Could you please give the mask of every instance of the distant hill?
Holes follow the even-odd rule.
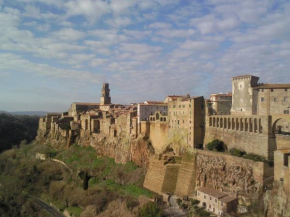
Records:
[[[3,114],[19,115],[37,116],[46,116],[47,112],[48,113],[50,112],[42,111],[23,111],[9,112],[1,110],[0,109],[0,114],[1,114],[5,113]]]
[[[42,111],[18,111],[16,112],[9,112],[10,114],[15,115],[21,115],[36,116],[46,116],[47,112],[48,113],[50,112]]]
[[[1,113],[0,116],[0,153],[5,150],[12,148],[14,146],[18,145],[22,142],[24,143],[28,143],[35,139],[37,132],[39,120],[39,116],[18,115],[14,115],[7,113]]]

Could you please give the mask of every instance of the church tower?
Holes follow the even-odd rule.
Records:
[[[102,94],[100,100],[100,104],[102,105],[111,104],[111,100],[110,93],[109,84],[107,83],[103,83]]]

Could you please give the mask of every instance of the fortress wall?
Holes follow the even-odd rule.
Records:
[[[143,186],[148,189],[152,191],[157,193],[162,194],[162,189],[164,181],[166,170],[166,166],[164,166],[164,162],[163,160],[159,160],[157,156],[153,156],[155,157],[150,158],[149,162],[149,166],[146,174]]]
[[[178,175],[180,167],[180,164],[167,164],[166,166],[164,179],[161,191],[164,193],[171,193],[173,194],[176,187]]]
[[[267,159],[273,159],[273,151],[275,147],[274,141],[270,139],[271,125],[271,120],[269,116],[250,116],[246,117],[240,116],[207,116],[206,130],[204,144],[207,144],[213,140],[218,139],[224,141],[227,146],[229,150],[234,148],[265,157]]]
[[[150,122],[150,135],[149,137],[151,141],[152,145],[157,153],[162,151],[162,149],[166,144],[168,136],[168,125],[167,123],[157,122]]]
[[[221,153],[212,151],[197,150],[196,175],[196,186],[204,186],[231,192],[243,192],[247,194],[254,194],[261,190],[264,185],[264,181],[268,178],[273,176],[273,167],[271,168],[265,163],[261,162],[257,162],[239,157],[236,157],[225,153]]]
[[[290,135],[288,135],[276,134],[276,139],[277,149],[281,149],[290,148]]]
[[[177,182],[175,190],[175,194],[181,197],[189,195],[193,195],[195,190],[195,182],[196,176],[195,172],[196,168],[196,155],[192,155],[185,153],[182,157],[182,159],[179,171],[178,176]]]

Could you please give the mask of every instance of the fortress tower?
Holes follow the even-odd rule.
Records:
[[[109,84],[107,83],[103,83],[102,94],[100,100],[100,104],[102,105],[111,104],[111,100],[110,93]]]
[[[232,101],[231,114],[234,115],[255,115],[257,112],[257,96],[256,92],[252,89],[258,85],[258,83],[259,77],[257,77],[250,75],[242,75],[244,76],[239,76],[231,78],[232,80]]]

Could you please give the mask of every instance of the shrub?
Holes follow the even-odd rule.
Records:
[[[188,205],[184,203],[182,203],[181,206],[181,208],[186,209],[188,208]]]
[[[265,162],[265,158],[261,156],[254,154],[246,154],[248,155],[244,155],[243,158],[248,159],[255,161]]]
[[[236,156],[241,157],[247,154],[245,153],[247,152],[239,150],[235,148],[234,148],[230,150],[230,154]]]
[[[139,210],[139,217],[161,217],[162,212],[160,208],[159,208],[157,204],[151,202],[146,204]]]
[[[192,206],[198,205],[200,202],[199,200],[193,199],[191,197],[190,201]]]
[[[200,209],[200,211],[199,209],[197,213],[199,217],[209,217],[210,215],[211,214],[207,211],[203,209]]]
[[[224,142],[217,139],[216,139],[211,142],[207,144],[207,149],[210,150],[214,150],[220,152],[224,152],[226,150],[226,146],[225,146]]]
[[[178,205],[181,205],[182,200],[179,198],[178,197],[176,201]]]

